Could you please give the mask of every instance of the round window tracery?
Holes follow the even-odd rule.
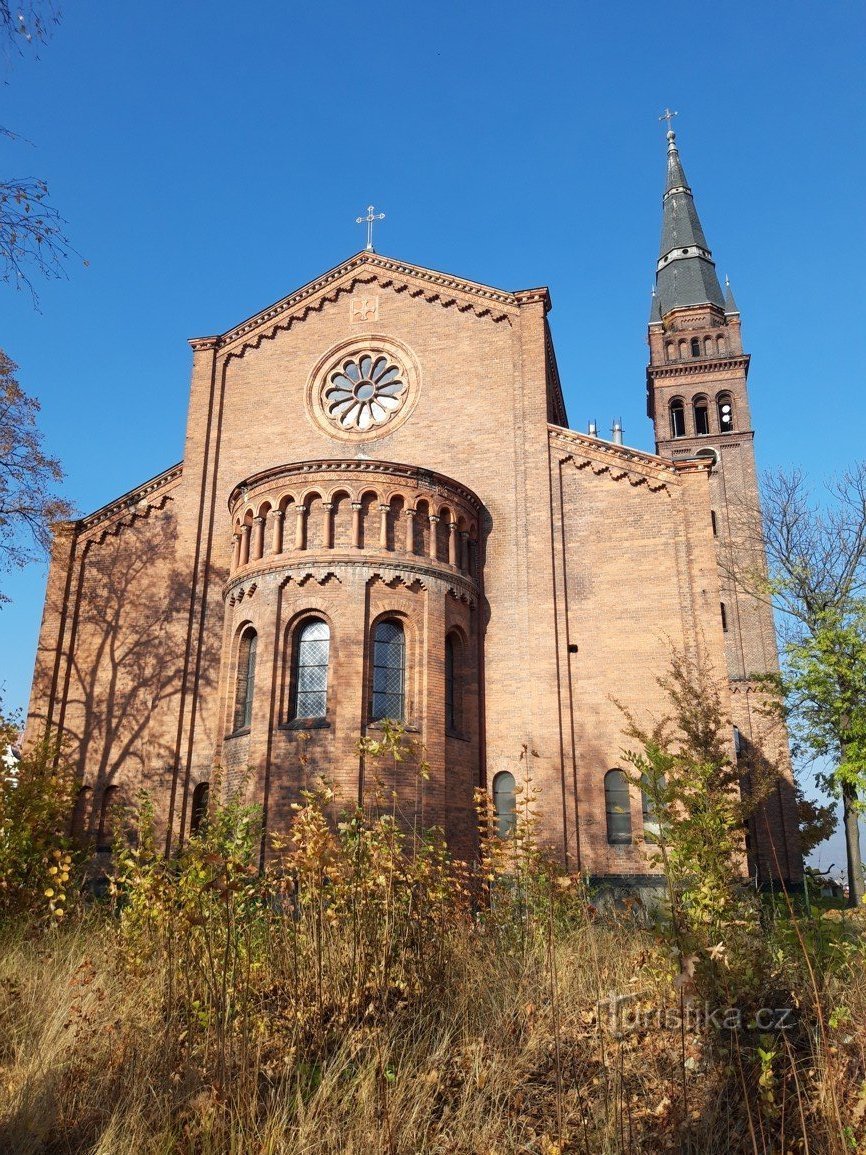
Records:
[[[374,440],[390,436],[410,417],[418,402],[421,374],[415,352],[400,340],[384,334],[366,333],[333,347],[320,358],[308,380],[306,398],[307,413],[320,430],[332,438],[349,442]]]
[[[357,430],[363,432],[386,423],[401,407],[407,390],[405,375],[400,367],[387,354],[371,350],[362,354],[344,358],[336,369],[328,373],[322,393],[323,407],[328,416],[344,430]]]

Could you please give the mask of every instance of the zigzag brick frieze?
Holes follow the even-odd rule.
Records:
[[[377,284],[382,288],[419,297],[447,308],[455,307],[462,312],[472,312],[479,318],[488,318],[495,323],[506,321],[524,305],[539,302],[547,309],[551,306],[548,290],[543,287],[511,293],[416,266],[390,260],[375,254],[364,253],[357,256],[222,335],[190,339],[190,344],[196,350],[214,348],[225,350],[227,356],[238,356],[307,317],[311,311],[318,311],[358,285]],[[368,275],[360,275],[360,270],[370,268]]]

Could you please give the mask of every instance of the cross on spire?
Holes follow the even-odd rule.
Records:
[[[677,116],[679,112],[673,111],[666,107],[663,113],[658,117],[659,121],[663,120],[667,122],[668,133],[672,131],[672,124],[673,118]]]
[[[367,207],[367,215],[356,218],[356,224],[367,223],[367,236],[366,251],[370,252],[374,252],[373,239],[373,222],[385,219],[385,215],[382,211],[376,215],[373,204]]]

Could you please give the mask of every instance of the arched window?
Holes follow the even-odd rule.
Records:
[[[110,785],[105,787],[103,794],[96,848],[97,852],[111,851],[114,839],[119,789],[116,785]]]
[[[516,782],[514,776],[509,772],[505,771],[497,774],[493,780],[493,800],[496,823],[496,832],[499,838],[507,838],[513,833],[516,825]]]
[[[195,835],[204,832],[207,824],[207,819],[209,795],[209,782],[201,782],[194,788],[192,799],[190,825],[190,834]]]
[[[734,413],[731,395],[727,393],[723,393],[718,396],[717,401],[719,424],[719,428],[722,433],[734,430]]]
[[[701,348],[699,339],[696,337],[691,339],[691,353],[693,357],[700,357],[701,353]]]
[[[462,648],[459,637],[452,633],[445,637],[445,726],[447,731],[458,732],[460,727],[461,719],[461,710],[460,661]]]
[[[641,781],[642,807],[642,815],[644,836],[650,835],[654,842],[658,837],[660,832],[660,827],[653,802],[647,790],[648,784],[647,776],[642,774]]]
[[[721,602],[720,605],[720,611],[722,627],[724,632],[727,632],[728,628],[727,616],[725,603]]]
[[[632,831],[630,801],[628,782],[625,773],[620,769],[612,769],[605,775],[604,784],[607,831],[607,840],[609,844],[630,844],[632,840]]]
[[[709,434],[709,414],[708,401],[705,396],[699,396],[694,399],[693,408],[695,428],[695,433],[700,436]]]
[[[670,414],[671,436],[676,438],[685,436],[685,421],[683,400],[676,398],[670,402]]]
[[[405,649],[404,631],[401,624],[393,620],[382,620],[375,626],[373,644],[373,665],[371,715],[372,720],[390,719],[404,720]]]
[[[234,732],[248,729],[251,724],[254,691],[257,637],[255,630],[251,626],[242,633],[238,650],[234,719]]]
[[[712,532],[713,536],[717,536],[718,531],[717,528],[717,521],[716,512],[713,510],[711,510],[711,522]]]
[[[309,619],[297,630],[291,682],[292,694],[290,714],[291,718],[325,718],[327,710],[327,701],[330,631],[326,622],[318,619]]]

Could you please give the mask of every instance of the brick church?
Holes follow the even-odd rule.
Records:
[[[202,823],[215,773],[262,805],[268,831],[284,829],[300,793],[324,776],[336,794],[335,809],[365,803],[384,785],[407,820],[442,826],[458,854],[472,853],[475,788],[487,788],[506,833],[519,787],[531,774],[543,838],[567,867],[600,879],[640,881],[649,873],[641,832],[653,816],[622,773],[623,723],[614,696],[644,718],[668,708],[655,679],[668,668],[672,649],[704,653],[721,677],[734,757],[762,751],[785,770],[746,839],[750,871],[762,880],[800,880],[802,865],[786,738],[761,712],[757,675],[777,668],[772,613],[731,584],[726,559],[739,548],[732,510],[757,495],[747,376],[737,305],[720,284],[675,143],[669,131],[661,245],[648,330],[647,408],[655,429],[656,455],[569,429],[548,317],[552,302],[546,287],[507,291],[378,255],[369,248],[223,334],[192,339],[193,365],[183,461],[87,517],[56,526],[28,723],[31,739],[47,725],[65,735],[82,779],[74,823],[101,848],[110,842],[111,812],[146,787],[154,799],[169,850],[180,846]],[[385,719],[399,719],[430,765],[425,779],[407,761],[389,769],[360,752],[359,739],[381,735]]]

